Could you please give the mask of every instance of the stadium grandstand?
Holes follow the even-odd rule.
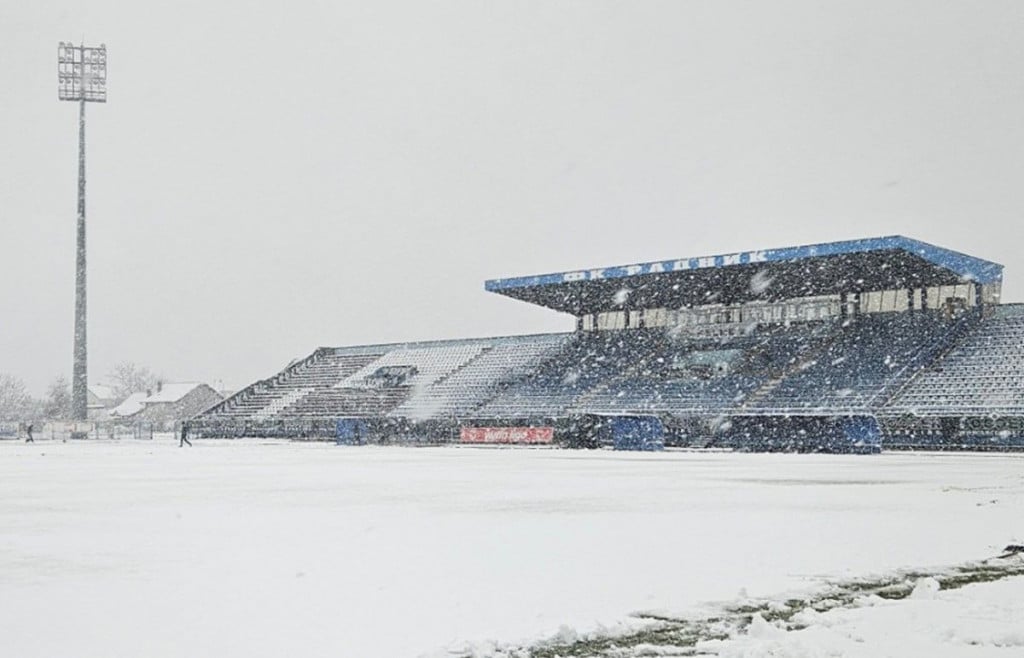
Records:
[[[326,438],[347,442],[412,443],[465,442],[551,443],[582,448],[603,445],[639,449],[679,446],[766,450],[876,451],[884,448],[1024,448],[1024,306],[1000,304],[1002,265],[901,236],[884,237],[486,281],[485,290],[575,317],[575,332],[346,347],[323,347],[206,410],[189,423],[196,436]]]

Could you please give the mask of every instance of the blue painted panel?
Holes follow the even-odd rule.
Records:
[[[840,427],[846,442],[851,445],[856,452],[880,452],[881,446],[882,430],[875,416],[864,415],[845,417],[840,423]]]
[[[615,450],[655,451],[664,449],[664,428],[661,422],[657,417],[649,416],[615,416],[607,418],[606,422],[611,434],[612,443]]]
[[[365,444],[368,432],[365,420],[358,418],[341,418],[336,420],[336,443],[339,445],[361,445]]]

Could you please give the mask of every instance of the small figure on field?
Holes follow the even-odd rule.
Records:
[[[32,423],[29,423],[26,427],[26,435],[27,433],[26,443],[30,442],[34,442],[33,433],[34,428]]]
[[[187,443],[192,448],[192,444],[188,438],[188,427],[186,422],[182,422],[181,428],[180,435],[179,447],[183,447]]]

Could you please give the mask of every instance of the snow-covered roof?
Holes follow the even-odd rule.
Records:
[[[123,417],[130,416],[140,411],[144,408],[142,402],[147,396],[145,392],[138,392],[130,395],[120,404],[109,412],[111,416],[116,416]]]
[[[100,384],[88,384],[88,390],[97,398],[101,400],[111,400],[116,397],[111,387]]]
[[[147,406],[153,404],[177,402],[203,384],[198,382],[183,382],[179,383],[164,383],[159,391],[152,391],[151,396],[144,392],[133,393],[119,405],[110,411],[110,415],[122,417],[130,416],[142,410]]]
[[[148,405],[154,403],[171,403],[179,401],[195,389],[203,384],[199,382],[183,382],[179,383],[164,383],[159,391],[154,390],[151,396],[144,398],[143,403]]]

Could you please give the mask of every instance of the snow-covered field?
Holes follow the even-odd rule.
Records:
[[[287,656],[378,657],[480,655],[550,636],[623,628],[638,610],[676,615],[739,597],[774,597],[818,587],[826,580],[961,563],[994,555],[1006,544],[1024,539],[1024,456],[992,454],[885,454],[876,456],[767,455],[447,448],[358,448],[258,441],[198,441],[192,450],[164,438],[153,441],[0,443],[0,656],[133,656]],[[861,606],[823,613],[805,629],[788,631],[755,622],[749,635],[701,646],[724,655],[938,655],[1021,655],[1023,577],[896,601],[865,600]]]

